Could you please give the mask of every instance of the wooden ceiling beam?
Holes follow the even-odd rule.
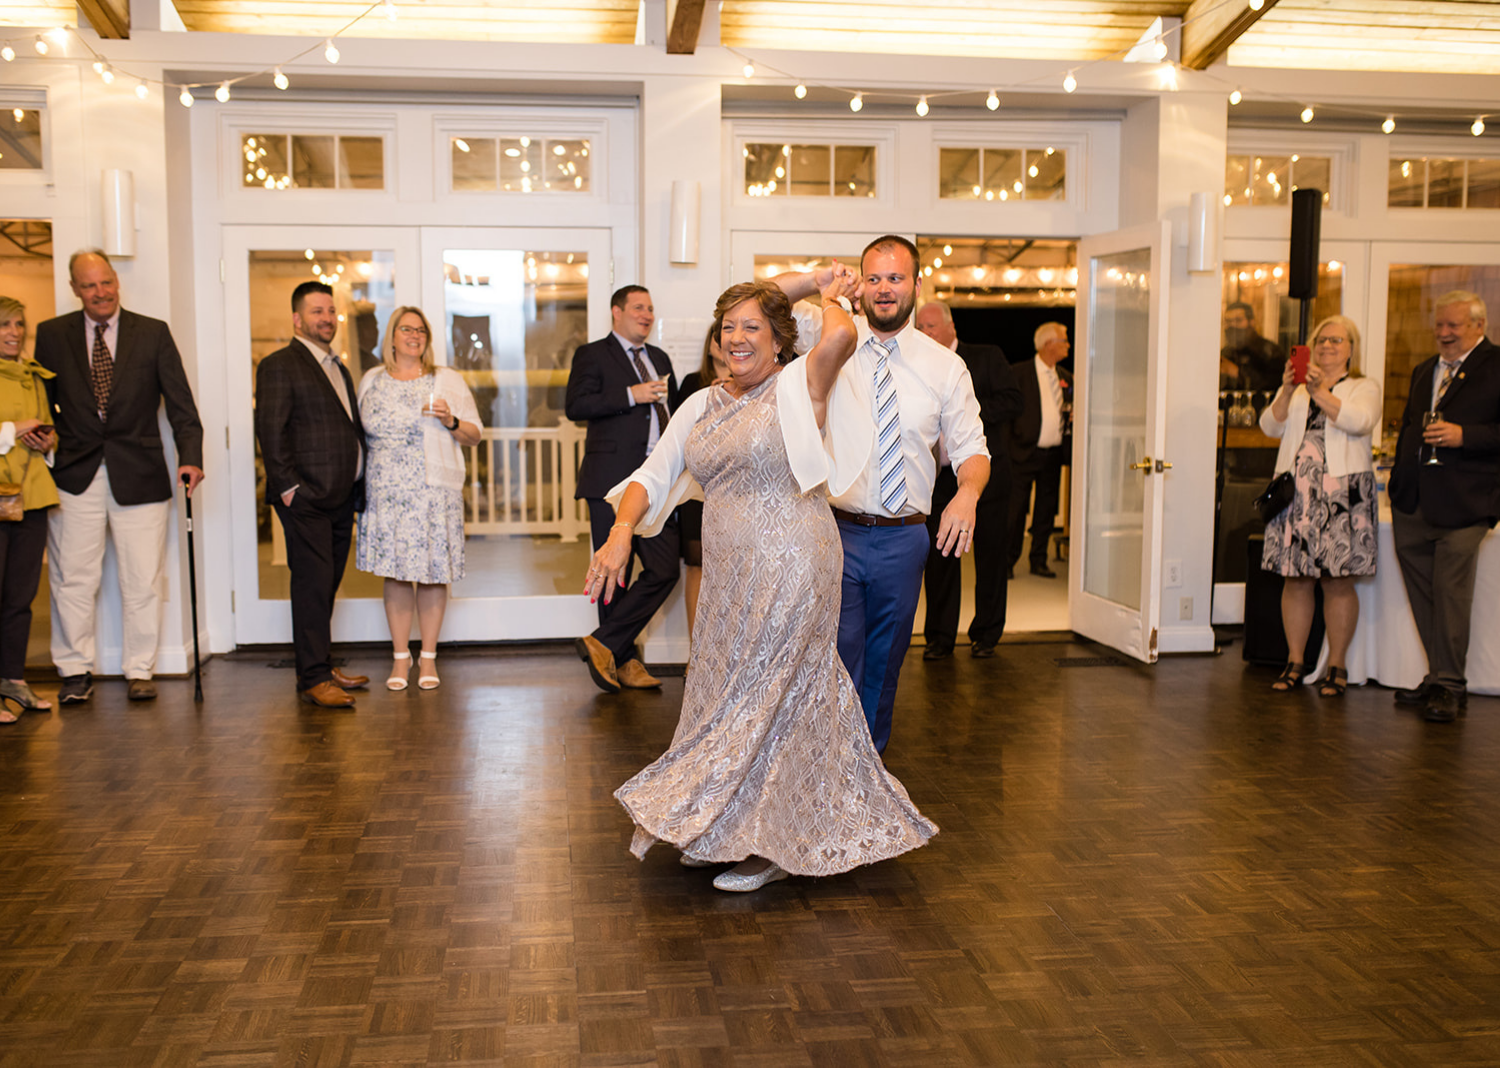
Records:
[[[1247,2],[1234,3],[1221,0],[1195,0],[1184,15],[1181,33],[1181,66],[1202,71],[1224,56],[1232,44],[1249,29],[1276,4],[1278,0],[1266,0],[1259,11],[1252,10]]]
[[[98,35],[104,39],[128,39],[130,35],[130,0],[77,0],[78,7]]]
[[[705,4],[705,0],[677,0],[669,29],[666,50],[668,54],[694,54],[700,34]]]

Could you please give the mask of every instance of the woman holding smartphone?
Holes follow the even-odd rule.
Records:
[[[420,689],[434,689],[441,683],[436,671],[437,643],[445,611],[449,584],[464,577],[463,489],[465,476],[462,448],[481,441],[478,412],[464,378],[455,370],[434,366],[430,323],[417,307],[399,307],[392,313],[382,348],[382,365],[365,373],[358,390],[360,414],[367,435],[366,506],[359,518],[355,565],[384,579],[384,604],[394,646],[393,667],[386,684],[390,691],[406,690],[411,667],[410,636],[412,617],[416,613],[421,639]]]
[[[1291,503],[1267,524],[1262,569],[1284,576],[1281,609],[1290,660],[1271,688],[1287,692],[1301,683],[1309,667],[1302,660],[1314,615],[1315,583],[1322,583],[1329,650],[1328,670],[1319,684],[1320,697],[1342,697],[1347,685],[1347,653],[1358,621],[1356,578],[1376,572],[1377,496],[1370,437],[1381,421],[1380,387],[1359,372],[1359,331],[1349,318],[1338,315],[1323,319],[1312,332],[1311,357],[1300,385],[1294,361],[1288,359],[1279,391],[1261,415],[1260,426],[1267,435],[1281,439],[1275,473],[1292,472],[1295,492]]]

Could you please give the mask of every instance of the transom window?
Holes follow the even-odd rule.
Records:
[[[750,196],[876,197],[876,146],[847,144],[798,144],[748,143],[743,148],[745,193]]]
[[[1230,154],[1227,158],[1223,203],[1227,206],[1273,206],[1290,204],[1292,192],[1300,188],[1314,188],[1322,191],[1324,206],[1331,204],[1332,161],[1328,156],[1311,156],[1292,153],[1281,155]]]
[[[0,170],[43,170],[43,148],[40,110],[16,106],[7,109],[0,117]]]
[[[577,138],[519,135],[511,137],[451,136],[451,190],[457,192],[590,192],[591,146],[589,139]]]
[[[1024,147],[943,147],[939,153],[939,197],[945,199],[996,201],[1023,200],[1066,200],[1067,151],[1053,146]]]
[[[1500,208],[1500,160],[1416,156],[1391,159],[1388,184],[1388,206],[1420,208]]]
[[[330,134],[244,134],[241,139],[243,160],[243,186],[276,191],[288,189],[384,189],[384,138],[377,136],[346,136]]]

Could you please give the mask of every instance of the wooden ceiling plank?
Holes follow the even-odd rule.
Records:
[[[77,0],[77,5],[101,39],[128,39],[130,35],[130,0]]]
[[[1231,45],[1277,4],[1278,0],[1267,0],[1259,11],[1252,11],[1248,4],[1226,3],[1222,0],[1196,0],[1185,14],[1181,30],[1181,65],[1187,69],[1204,70],[1225,55]]]
[[[666,50],[667,54],[694,54],[699,37],[704,11],[705,0],[677,0],[668,34]]]

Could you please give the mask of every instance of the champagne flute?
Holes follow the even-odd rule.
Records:
[[[1437,457],[1438,447],[1424,441],[1422,445],[1423,450],[1430,450],[1422,463],[1429,466],[1440,466],[1444,463]],[[1429,427],[1443,421],[1442,413],[1436,410],[1429,410],[1423,412],[1422,423],[1424,431]]]

